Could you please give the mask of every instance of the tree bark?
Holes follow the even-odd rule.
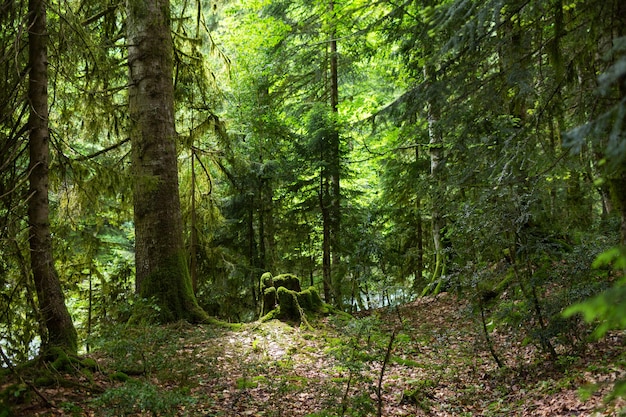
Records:
[[[332,300],[331,259],[331,236],[329,199],[329,183],[326,172],[326,168],[322,167],[320,175],[320,188],[319,192],[320,206],[322,217],[322,226],[323,230],[322,243],[322,278],[324,297],[324,301],[330,304]]]
[[[439,123],[439,108],[438,99],[433,96],[427,100],[426,106],[429,140],[430,172],[430,176],[432,181],[431,190],[431,229],[434,248],[435,260],[435,268],[432,275],[431,282],[440,284],[444,262],[444,256],[441,235],[443,223],[440,207],[442,196],[440,173],[442,167],[443,147],[443,137]],[[433,68],[429,65],[424,66],[424,78],[427,84],[436,82],[436,75]],[[432,290],[436,294],[440,288],[438,284],[434,289],[426,287],[425,292]]]
[[[329,174],[331,186],[330,191],[330,234],[331,266],[335,304],[338,308],[343,309],[343,277],[342,268],[339,267],[341,262],[340,245],[341,210],[340,206],[341,202],[340,168],[340,137],[337,124],[339,99],[338,82],[338,56],[336,36],[336,23],[335,4],[334,0],[329,0],[330,21],[330,39],[329,43],[330,57],[330,108],[332,117],[331,121]]]
[[[29,177],[30,187],[28,205],[30,259],[39,307],[48,335],[42,335],[42,349],[56,347],[75,354],[77,350],[77,334],[67,308],[58,276],[55,269],[52,251],[52,242],[49,219],[49,137],[48,114],[47,38],[46,13],[46,5],[44,0],[29,0],[28,32],[29,38],[29,60],[30,64],[28,97],[30,103],[29,130],[29,150],[30,154]]]
[[[421,197],[419,193],[415,194],[416,203],[415,201],[416,221],[416,238],[417,252],[416,267],[413,287],[415,292],[417,293],[418,286],[421,285],[423,276],[424,264],[423,253],[424,255],[423,240],[423,229],[421,209]],[[419,164],[419,146],[415,146],[415,163]]]
[[[182,221],[179,193],[174,105],[173,68],[173,47],[170,25],[170,0],[127,0],[128,60],[130,72],[129,105],[131,128],[136,263],[136,288],[141,297],[154,298],[160,309],[160,319],[165,322],[185,319],[193,322],[206,320],[207,316],[198,306],[193,290],[184,249]]]
[[[617,206],[619,210],[621,222],[620,225],[620,244],[626,247],[626,162],[622,162],[618,178],[611,181],[614,196],[617,201]],[[624,1],[616,1],[615,8],[617,18],[615,26],[614,39],[620,38],[626,36],[626,17],[623,16],[626,11],[626,5]],[[619,97],[622,107],[626,99],[626,74],[622,73],[618,80],[618,87]],[[620,123],[622,127],[621,132],[621,136],[625,135],[624,123],[626,123],[626,116],[623,116],[623,119]]]

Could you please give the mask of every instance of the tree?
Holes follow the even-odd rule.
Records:
[[[179,193],[174,101],[173,68],[173,47],[171,35],[170,8],[169,0],[128,0],[127,5],[127,22],[128,64],[130,69],[129,108],[131,123],[132,158],[136,264],[136,288],[141,297],[154,298],[160,309],[159,314],[162,321],[173,321],[184,319],[194,322],[205,320],[207,316],[198,305],[193,290],[184,248],[182,221]]]
[[[46,19],[46,2],[42,0],[29,0],[28,30],[29,38],[29,81],[28,98],[30,103],[29,132],[29,149],[30,153],[29,180],[30,185],[28,205],[30,256],[33,276],[38,298],[40,312],[45,323],[47,334],[43,341],[43,346],[47,348],[57,347],[72,353],[77,352],[77,334],[66,306],[63,292],[54,265],[49,217],[49,198],[48,194],[49,174],[49,146],[50,138],[48,124],[47,30]]]

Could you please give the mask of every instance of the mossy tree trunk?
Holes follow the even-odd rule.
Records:
[[[29,48],[29,84],[28,97],[30,105],[29,128],[29,147],[30,155],[29,178],[30,187],[28,205],[30,260],[40,309],[47,335],[42,335],[42,349],[60,348],[68,353],[77,353],[77,334],[66,305],[62,289],[54,265],[49,217],[49,137],[48,116],[47,35],[46,20],[46,2],[42,0],[29,0],[28,30]]]
[[[130,69],[129,108],[131,127],[135,234],[136,268],[136,288],[140,295],[147,298],[154,297],[160,308],[161,321],[173,321],[184,319],[195,322],[205,320],[207,316],[198,305],[194,295],[184,249],[178,178],[174,105],[173,68],[173,46],[170,27],[170,0],[127,0],[128,61]]]
[[[438,292],[440,285],[445,261],[442,241],[443,217],[441,208],[444,197],[444,188],[442,184],[441,176],[445,161],[443,157],[444,140],[440,120],[440,109],[438,97],[433,95],[426,103],[429,143],[430,169],[430,176],[432,183],[430,190],[431,206],[431,228],[435,260],[431,280],[431,284],[437,284],[436,287],[426,287],[427,291]],[[426,83],[433,84],[437,83],[436,71],[431,64],[424,65],[424,78]]]

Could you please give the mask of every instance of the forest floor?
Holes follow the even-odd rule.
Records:
[[[23,381],[0,381],[0,391],[8,392],[11,382],[15,399],[23,398],[22,404],[13,404],[13,416],[413,416],[617,416],[626,406],[623,400],[605,401],[615,381],[626,377],[625,334],[615,334],[588,346],[584,354],[561,354],[557,362],[551,361],[531,344],[524,344],[519,335],[492,332],[493,345],[505,366],[499,369],[488,350],[479,323],[468,307],[451,295],[445,293],[436,297],[424,298],[396,309],[380,309],[353,319],[343,316],[329,316],[311,323],[312,327],[290,325],[276,321],[229,326],[210,325],[194,326],[183,323],[157,327],[118,328],[108,335],[102,349],[88,356],[96,361],[98,367],[60,374],[52,382],[38,383],[35,375],[23,374]],[[24,395],[30,385],[37,385],[39,394]]]

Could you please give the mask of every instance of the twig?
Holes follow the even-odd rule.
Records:
[[[342,399],[342,406],[341,417],[345,416],[345,413],[347,409],[347,400],[351,386],[351,384],[353,376],[353,372],[351,368],[349,370],[349,375],[346,388],[344,392],[344,395]]]
[[[109,146],[105,148],[88,155],[82,155],[74,159],[76,161],[83,161],[95,158],[96,157],[122,146],[131,140],[130,137],[124,139],[119,142]]]
[[[391,355],[391,353],[397,330],[395,328],[390,338],[383,363],[380,372],[377,390],[378,410],[378,417],[382,417],[382,401],[383,403],[382,394],[382,384],[386,367]]]

